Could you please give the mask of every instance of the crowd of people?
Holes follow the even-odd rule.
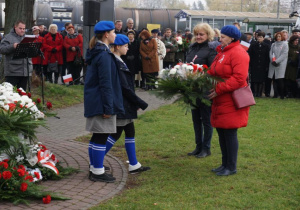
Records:
[[[254,97],[270,97],[272,83],[274,91],[273,98],[287,98],[300,97],[299,88],[296,83],[300,77],[299,64],[299,42],[300,30],[295,29],[290,38],[287,31],[280,31],[275,33],[272,40],[271,34],[265,35],[264,31],[258,30],[253,33],[241,33],[239,23],[225,26],[220,30],[214,29],[207,23],[199,23],[191,30],[187,28],[184,34],[180,31],[174,32],[169,28],[165,28],[163,35],[158,28],[149,31],[146,27],[139,31],[135,30],[133,19],[127,18],[125,30],[121,20],[112,21],[101,21],[96,24],[94,30],[95,34],[89,43],[85,61],[87,69],[84,92],[84,102],[86,122],[86,130],[93,133],[89,146],[90,166],[90,174],[89,178],[93,181],[114,182],[115,178],[111,175],[105,172],[108,168],[103,165],[104,156],[125,131],[125,146],[129,161],[129,173],[136,173],[146,171],[151,167],[142,166],[137,160],[135,148],[135,129],[133,120],[137,117],[137,109],[147,109],[148,104],[135,94],[135,86],[147,90],[155,88],[151,80],[156,77],[162,68],[169,68],[180,62],[184,62],[210,66],[209,74],[223,79],[211,90],[207,94],[207,98],[212,101],[212,105],[203,104],[200,99],[196,101],[196,106],[192,111],[192,118],[194,127],[196,148],[187,155],[202,158],[210,156],[211,139],[213,132],[213,127],[217,129],[222,156],[222,164],[212,170],[219,176],[227,176],[237,173],[238,138],[237,133],[238,128],[246,127],[248,122],[249,107],[237,109],[231,96],[232,92],[247,85],[249,79]],[[37,37],[35,41],[42,43],[41,51],[45,55],[32,59],[36,75],[44,74],[48,81],[53,82],[52,78],[54,73],[54,83],[58,82],[59,75],[72,74],[74,80],[73,84],[79,84],[79,79],[82,68],[82,62],[79,66],[75,61],[77,57],[82,57],[82,35],[76,31],[71,23],[65,23],[65,30],[59,33],[55,24],[49,25],[49,32],[43,31],[43,27],[33,26],[32,33]],[[28,76],[26,69],[26,59],[12,59],[15,48],[25,36],[25,22],[17,21],[10,33],[3,38],[0,45],[0,53],[5,55],[5,77],[7,81],[26,90]],[[250,47],[246,51],[242,46],[243,41],[249,43]]]
[[[25,23],[20,20],[15,23],[14,28],[11,29],[10,33],[6,34],[1,41],[0,48],[0,53],[5,55],[5,78],[7,82],[9,82],[15,86],[21,87],[25,90],[27,89],[28,81],[28,76],[32,76],[32,65],[34,74],[41,77],[43,75],[46,81],[58,84],[58,78],[67,74],[67,73],[72,75],[74,82],[70,83],[77,85],[79,82],[80,75],[83,66],[74,63],[75,57],[79,57],[82,58],[83,48],[83,38],[81,34],[75,31],[74,26],[70,23],[65,24],[64,30],[58,32],[58,28],[56,24],[51,24],[47,31],[43,25],[37,26],[32,26],[31,31],[36,39],[32,42],[37,42],[41,43],[39,56],[33,58],[28,60],[29,64],[29,71],[27,71],[27,60],[12,59],[12,57],[18,44],[25,38]]]

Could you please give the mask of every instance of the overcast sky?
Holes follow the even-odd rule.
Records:
[[[194,1],[198,2],[198,0],[185,0],[184,2],[187,4],[192,5]],[[206,6],[205,1],[202,0],[202,2],[204,5],[205,7],[205,4]]]

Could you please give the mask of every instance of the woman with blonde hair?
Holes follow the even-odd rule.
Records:
[[[192,111],[192,116],[194,128],[196,148],[193,152],[188,153],[188,155],[194,155],[199,158],[203,158],[211,155],[210,148],[213,129],[210,122],[211,110],[211,106],[206,105],[200,101],[202,99],[197,99],[195,108]],[[205,23],[201,23],[196,25],[193,30],[194,37],[193,40],[194,41],[189,48],[187,54],[186,59],[187,63],[194,62],[192,63],[197,64],[210,66],[214,59],[216,55],[216,51],[210,47],[208,43],[213,40],[215,33],[209,24]]]

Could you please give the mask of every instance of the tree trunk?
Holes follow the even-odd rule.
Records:
[[[35,0],[13,0],[15,1],[9,0],[5,0],[5,10],[4,8],[5,16],[5,23],[4,34],[5,34],[9,33],[12,28],[13,28],[14,24],[17,20],[22,20],[26,25],[26,29],[30,29],[33,25],[34,24],[33,17],[33,12]],[[4,76],[3,59],[2,59],[0,67],[0,82],[4,81]]]

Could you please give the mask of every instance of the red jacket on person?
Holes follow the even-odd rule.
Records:
[[[67,53],[67,57],[66,58],[67,62],[68,62],[74,61],[76,54],[77,56],[78,51],[72,51],[71,48],[73,47],[77,47],[77,45],[80,49],[81,57],[83,54],[82,55],[83,49],[83,38],[81,34],[79,34],[76,36],[77,37],[72,39],[67,36],[65,36],[63,45],[65,48]]]
[[[32,64],[37,65],[41,64],[41,57],[39,56],[35,57],[33,57],[32,60]],[[45,39],[43,37],[39,35],[38,38],[33,42],[39,42],[43,43],[43,39]],[[42,44],[40,49],[43,53],[43,46]]]
[[[58,64],[62,65],[63,63],[62,51],[63,47],[63,38],[61,34],[57,33],[56,32],[55,41],[53,41],[52,35],[50,32],[44,36],[44,40],[43,44],[44,54],[45,60],[43,61],[43,65],[48,65],[48,63],[54,63],[58,60]],[[56,50],[57,51],[53,53],[52,50],[54,47]]]
[[[221,77],[224,81],[217,84],[215,88],[217,95],[213,100],[212,108],[211,121],[212,126],[216,128],[230,129],[234,129],[247,126],[249,111],[249,107],[238,109],[236,108],[232,98],[232,92],[237,89],[238,89],[247,85],[247,81],[249,65],[249,56],[247,52],[241,47],[239,41],[231,43],[222,50],[220,45],[216,49],[218,53],[214,61],[211,65],[211,69],[207,72],[214,76]]]

